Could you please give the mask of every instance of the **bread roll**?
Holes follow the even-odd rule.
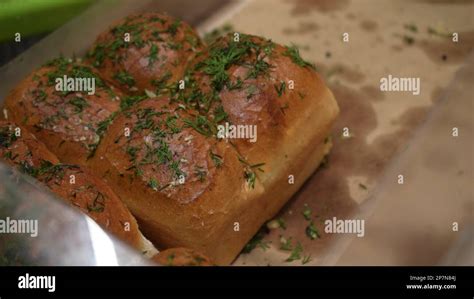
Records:
[[[111,189],[105,183],[88,171],[76,165],[59,163],[58,159],[48,149],[23,127],[10,122],[0,121],[0,154],[4,162],[17,168],[22,172],[38,179],[41,183],[67,203],[79,209],[93,219],[104,229],[134,247],[142,251],[148,250],[152,255],[154,252],[149,242],[143,237],[138,228],[136,221],[125,206]]]
[[[275,215],[317,167],[331,147],[327,138],[338,111],[337,103],[311,65],[303,60],[295,48],[285,48],[268,40],[241,34],[238,43],[228,37],[218,40],[207,52],[202,54],[188,73],[185,89],[169,93],[171,98],[162,98],[146,101],[118,116],[103,139],[91,164],[118,193],[137,218],[146,235],[159,247],[164,248],[183,246],[201,251],[219,264],[230,264],[262,224]],[[230,125],[256,126],[258,134],[254,143],[247,139],[216,139],[218,132],[226,122]],[[184,173],[186,178],[183,184],[174,183],[178,178],[169,176],[170,168],[176,173]],[[191,168],[201,168],[206,175],[199,181]],[[159,157],[155,166],[151,166],[146,156],[152,157],[157,151]],[[175,115],[174,126],[180,129],[173,131],[166,120]],[[219,165],[212,166],[209,158],[215,158]],[[296,179],[292,185],[288,181],[291,174]],[[130,137],[123,136],[127,128],[131,133]],[[161,153],[160,148],[166,148],[166,154]],[[137,170],[136,165],[145,167]],[[179,162],[183,159],[189,164]]]
[[[284,47],[262,38],[243,34],[234,34],[218,39],[206,50],[190,26],[166,16],[151,13],[127,17],[99,36],[86,58],[100,71],[102,77],[128,94],[139,94],[138,98],[122,101],[121,105],[106,95],[92,98],[79,108],[70,107],[71,97],[59,95],[50,89],[51,69],[42,69],[28,78],[7,97],[6,111],[10,118],[27,126],[64,162],[86,164],[110,186],[91,181],[98,189],[83,191],[88,200],[78,200],[77,205],[88,210],[98,194],[113,194],[109,187],[115,191],[137,219],[145,235],[159,248],[184,247],[200,251],[220,265],[230,264],[260,227],[277,213],[318,166],[331,147],[328,136],[339,111],[335,99],[311,64],[303,60],[295,47]],[[51,169],[57,169],[65,175],[62,179],[38,170],[41,181],[57,180],[60,189],[51,188],[66,197],[75,192],[67,182],[66,175],[75,174],[84,186],[88,173],[76,167],[52,163]],[[125,217],[126,213],[118,210],[105,217]],[[149,95],[156,93],[158,97],[146,100],[141,96],[144,91]],[[61,63],[45,67],[70,68],[70,64]]]
[[[154,256],[153,256],[152,260],[157,263],[164,266],[212,266],[213,264],[209,258],[202,254],[194,250],[186,248],[170,248],[160,252]]]
[[[122,89],[123,91],[131,93],[143,93],[144,88],[159,94],[161,89],[166,88],[168,83],[182,79],[186,66],[193,58],[196,51],[202,49],[202,42],[196,33],[188,24],[164,14],[152,13],[146,13],[129,16],[113,25],[106,31],[100,34],[92,48],[87,55],[88,61],[98,68],[106,79]]]
[[[229,175],[237,169],[242,169],[234,150],[230,144],[217,140],[210,135],[205,136],[206,128],[200,128],[201,134],[188,124],[198,116],[190,114],[177,105],[170,103],[168,97],[143,101],[134,107],[119,114],[107,132],[90,164],[95,173],[99,174],[120,196],[138,220],[145,235],[159,248],[180,247],[184,246],[198,250],[208,255],[214,253],[225,228],[232,225],[232,217],[227,217],[238,210],[239,204],[242,200],[242,189],[245,184],[244,177]],[[131,132],[127,137],[126,132]]]
[[[11,121],[15,122],[24,126],[43,142],[62,162],[76,164],[85,165],[88,158],[93,154],[101,136],[109,123],[115,111],[119,110],[121,93],[108,87],[93,68],[78,62],[63,58],[58,58],[48,63],[31,74],[10,92],[5,100],[4,117]],[[95,94],[89,95],[87,91],[77,92],[60,91],[56,90],[56,79],[65,77],[78,79],[89,78],[95,79]]]
[[[248,183],[260,191],[254,200],[262,204],[255,204],[251,211],[261,218],[248,214],[242,214],[238,221],[248,224],[243,229],[249,228],[254,234],[258,225],[273,217],[319,165],[324,156],[329,152],[331,145],[329,136],[331,127],[339,113],[339,109],[333,95],[317,73],[314,66],[302,59],[297,48],[293,46],[285,47],[263,38],[241,33],[237,42],[234,33],[216,40],[195,64],[190,73],[195,82],[194,87],[220,100],[214,102],[215,110],[210,109],[211,117],[215,117],[215,111],[221,105],[227,116],[226,121],[234,125],[255,126],[258,132],[256,141],[245,139],[228,139],[234,143],[242,162],[246,165],[243,175],[248,179]],[[223,244],[233,245],[235,238],[228,234],[229,238],[223,240]],[[289,184],[290,175],[294,180],[294,184]],[[223,67],[224,73],[215,65]],[[230,248],[222,250],[234,251]]]

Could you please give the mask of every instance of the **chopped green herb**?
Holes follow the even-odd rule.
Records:
[[[413,37],[406,35],[404,35],[403,38],[404,42],[410,45],[414,43],[415,41]]]
[[[207,174],[206,170],[202,167],[200,166],[196,166],[194,170],[195,175],[197,176],[199,181],[202,182],[204,181],[207,175]]]
[[[81,113],[85,108],[90,106],[84,98],[80,97],[73,97],[73,98],[69,100],[69,104],[75,107],[75,113]]]
[[[279,218],[275,219],[274,219],[266,223],[267,227],[267,228],[271,229],[275,229],[279,228],[286,229],[286,224],[284,220],[285,219]]]
[[[172,73],[169,71],[168,71],[159,79],[153,79],[151,82],[151,84],[155,86],[157,89],[157,93],[160,93],[162,89],[163,89],[167,88],[167,84],[168,82],[172,77]]]
[[[136,159],[137,153],[139,150],[139,148],[134,146],[127,146],[126,151],[126,153],[130,156],[132,161],[134,161]]]
[[[418,29],[416,25],[412,23],[408,24],[406,24],[405,23],[404,28],[408,30],[416,33],[417,31],[418,33]]]
[[[311,255],[306,255],[308,256],[304,256],[302,261],[302,265],[304,265],[308,263],[312,260]]]
[[[148,186],[153,189],[153,190],[158,191],[159,186],[158,182],[155,178],[151,178],[148,183]]]
[[[281,97],[285,91],[286,87],[286,83],[283,81],[281,81],[279,85],[277,84],[273,85],[275,86],[275,90],[276,90],[279,97]]]
[[[172,253],[168,255],[167,258],[167,265],[172,265],[175,257],[175,255],[176,254]]]
[[[282,54],[285,56],[290,57],[293,62],[299,66],[304,67],[308,67],[314,69],[316,69],[314,65],[315,64],[310,63],[306,61],[300,56],[299,49],[294,45],[290,46],[288,46],[286,47],[286,51]]]
[[[222,105],[220,105],[214,109],[214,122],[217,123],[221,122],[222,121],[227,119],[228,118],[228,114],[225,111]]]
[[[114,74],[113,78],[119,81],[120,84],[130,86],[128,87],[133,87],[135,84],[135,80],[130,74],[125,71],[124,71]]]
[[[197,115],[194,120],[192,119],[183,119],[183,121],[187,127],[191,127],[192,128],[201,134],[207,137],[208,137],[212,136],[214,131],[215,131],[215,127],[205,116],[201,115]]]
[[[222,165],[223,161],[223,158],[219,155],[215,154],[211,151],[210,150],[210,155],[212,160],[217,168],[218,168]]]
[[[266,234],[268,234],[268,230],[264,227],[262,227],[257,233],[244,247],[242,251],[242,253],[249,253],[258,246],[259,247],[263,250],[265,250],[269,248],[268,242],[267,242],[263,240]]]
[[[166,127],[167,127],[171,134],[173,134],[181,132],[181,128],[177,125],[176,120],[177,122],[178,117],[174,115],[171,115],[167,117],[165,123]]]
[[[254,189],[255,188],[256,176],[255,172],[246,169],[245,171],[244,169],[244,178],[247,182],[248,186],[252,189]]]
[[[117,115],[117,112],[113,112],[111,115],[102,121],[98,123],[96,133],[97,135],[102,136],[105,131],[107,130],[108,126],[112,123],[114,119]]]
[[[177,19],[178,20],[176,20],[169,26],[167,31],[172,35],[175,36],[181,24],[181,21]]]
[[[282,236],[280,236],[280,249],[286,251],[293,251],[292,238],[290,237],[287,239]]]
[[[247,75],[246,79],[254,79],[258,77],[260,75],[267,73],[267,72],[271,67],[272,66],[263,59],[264,58],[258,58],[258,56],[254,64],[250,66],[250,69]]]
[[[158,52],[159,50],[156,44],[154,43],[153,43],[150,48],[150,53],[148,62],[148,66],[150,66],[157,60],[158,56]]]
[[[142,101],[148,98],[147,96],[142,95],[139,95],[135,96],[126,96],[121,99],[120,106],[121,110],[125,110]]]
[[[308,205],[306,203],[304,206],[304,209],[302,213],[305,219],[309,221],[311,220],[311,216],[312,212]]]
[[[246,91],[247,93],[247,97],[246,95],[247,100],[251,99],[258,91],[258,90],[257,86],[252,84],[253,85],[249,85]]]
[[[303,250],[302,246],[300,242],[297,242],[296,246],[295,246],[291,252],[289,257],[284,261],[289,262],[290,262],[301,259],[301,254]]]
[[[11,130],[7,127],[1,127],[0,130],[0,146],[4,148],[7,148],[11,146],[18,138],[15,133],[14,130]]]
[[[309,225],[306,227],[305,231],[307,236],[312,240],[317,239],[315,238],[320,238],[319,232],[318,231],[313,222],[312,220]]]

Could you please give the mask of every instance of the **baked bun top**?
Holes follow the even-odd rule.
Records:
[[[17,167],[26,172],[30,169],[35,169],[40,167],[45,162],[55,164],[59,163],[58,158],[47,149],[45,145],[37,140],[35,136],[30,133],[23,127],[19,126],[12,122],[0,120],[0,156],[5,163]]]
[[[5,102],[6,113],[4,117],[23,125],[39,138],[64,162],[83,164],[88,156],[92,155],[114,112],[118,110],[120,105],[121,93],[113,88],[108,87],[95,69],[80,62],[64,58],[57,58],[46,64],[31,74],[9,93]],[[95,92],[85,91],[70,91],[58,89],[58,78],[66,82],[65,77],[72,82],[80,82],[75,80],[94,79]]]
[[[254,130],[255,139],[248,135],[244,138],[228,139],[233,144],[244,167],[244,175],[252,188],[260,176],[270,176],[273,170],[267,160],[268,155],[272,154],[284,144],[292,144],[296,135],[287,130],[311,116],[309,114],[313,109],[324,111],[318,102],[322,102],[328,90],[312,64],[302,59],[297,48],[293,46],[283,46],[261,37],[239,33],[232,33],[217,39],[204,51],[198,53],[193,63],[188,69],[186,76],[186,85],[184,89],[178,89],[170,93],[174,101],[198,112],[211,122],[222,125],[242,126],[242,131]],[[281,159],[286,159],[284,152]],[[309,127],[315,123],[308,123]],[[278,164],[282,161],[274,160]],[[300,134],[306,134],[306,130]]]
[[[95,43],[87,55],[88,62],[98,68],[106,79],[126,92],[141,93],[146,89],[159,93],[159,90],[166,87],[168,83],[182,79],[187,65],[194,57],[194,53],[203,47],[201,40],[194,30],[186,23],[165,14],[153,13],[144,13],[129,16],[117,22],[107,30],[99,35]]]
[[[169,102],[169,98],[154,98],[143,101],[124,111],[115,118],[106,135],[97,154],[96,160],[101,164],[101,159],[107,159],[118,173],[123,177],[129,177],[130,181],[141,186],[153,196],[163,196],[180,203],[187,203],[193,201],[208,188],[221,161],[216,139],[210,138],[212,133],[206,131],[210,128],[197,124],[198,115],[189,114],[178,105]],[[200,134],[196,129],[201,130]]]
[[[88,171],[76,165],[68,164],[61,164],[56,156],[23,127],[7,121],[0,121],[0,156],[5,163],[13,166],[21,172],[35,178],[66,202],[79,209],[97,222],[102,227],[120,239],[137,248],[141,247],[141,238],[136,221],[114,192],[101,180]]]

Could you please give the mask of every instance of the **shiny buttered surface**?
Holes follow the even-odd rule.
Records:
[[[33,147],[43,153],[40,157],[55,167],[63,177],[33,174],[54,192],[87,213],[105,228],[127,240],[120,232],[123,219],[135,217],[142,232],[159,249],[173,248],[161,252],[153,259],[161,264],[180,265],[205,265],[213,263],[223,265],[231,263],[261,226],[278,212],[318,166],[331,147],[328,137],[331,127],[339,112],[335,99],[311,64],[302,59],[297,48],[281,46],[268,39],[236,32],[219,38],[209,45],[204,45],[191,27],[180,20],[157,13],[128,16],[100,35],[86,56],[84,62],[59,58],[38,69],[15,88],[6,99],[4,117],[21,125],[44,142],[46,146],[37,141]],[[74,86],[74,80],[68,81],[71,85],[55,80],[59,77],[95,79],[94,87],[81,92],[65,88]],[[76,187],[68,185],[68,176],[77,176]],[[298,178],[294,183],[288,184],[288,175]],[[102,206],[103,196],[112,204]],[[4,127],[15,127],[14,123],[5,123]],[[131,220],[134,231],[138,231],[136,223]]]
[[[122,240],[142,251],[142,236],[138,229],[136,221],[129,211],[113,191],[99,178],[95,176],[88,170],[77,165],[60,163],[59,159],[52,153],[24,127],[11,122],[0,121],[0,154],[4,162],[12,166],[18,171],[36,178],[41,185],[52,192],[65,202],[83,212],[93,219],[103,228]]]

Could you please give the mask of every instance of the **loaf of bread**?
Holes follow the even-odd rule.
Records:
[[[187,248],[170,248],[160,252],[151,258],[152,260],[160,265],[165,266],[212,266],[213,264],[211,260],[203,254],[191,249]]]
[[[37,179],[41,184],[54,193],[62,200],[86,214],[98,223],[103,228],[130,245],[142,251],[149,251],[151,255],[155,252],[152,245],[143,236],[139,230],[135,219],[113,191],[103,181],[96,177],[89,171],[76,165],[60,163],[57,157],[23,127],[10,122],[0,121],[0,155],[4,162],[14,167],[20,171]]]
[[[5,115],[11,119],[28,127],[64,162],[84,165],[104,180],[108,187],[94,181],[103,194],[116,193],[136,218],[144,234],[157,248],[166,250],[155,258],[165,264],[169,256],[166,249],[183,247],[202,252],[218,265],[230,264],[261,226],[276,214],[318,166],[331,147],[330,130],[339,112],[335,99],[312,65],[304,60],[295,46],[285,47],[264,38],[238,33],[221,37],[205,48],[191,27],[178,20],[159,14],[150,13],[130,17],[118,22],[99,37],[85,59],[97,68],[84,66],[99,79],[119,88],[125,96],[104,84],[104,93],[99,96],[77,96],[87,100],[76,108],[71,94],[62,95],[51,89],[50,81],[57,75],[51,73],[51,67],[74,68],[77,64],[60,60],[39,70],[24,81],[7,97]],[[66,174],[77,174],[80,180],[88,178],[79,174],[88,170],[55,166]],[[86,213],[92,202],[83,200],[78,203]],[[51,187],[66,198],[74,190],[64,187],[65,193]],[[110,211],[109,217],[127,214],[123,210]],[[45,181],[44,173],[39,179]]]
[[[187,247],[201,251],[219,264],[230,264],[263,223],[275,215],[317,167],[330,148],[328,137],[331,126],[339,112],[334,98],[310,64],[303,60],[295,48],[283,47],[265,39],[241,34],[238,42],[231,37],[221,38],[199,57],[187,71],[184,89],[172,90],[165,96],[144,101],[119,114],[105,135],[90,165],[99,174],[116,190],[138,220],[143,231],[152,242],[160,248]],[[231,135],[219,136],[219,131],[227,125],[231,125],[257,128],[257,135],[252,138],[233,139]],[[294,176],[294,183],[289,183],[289,176]]]
[[[164,89],[171,82],[182,79],[187,65],[194,57],[194,53],[202,48],[202,42],[194,30],[187,24],[177,19],[164,14],[154,13],[135,14],[117,22],[104,32],[99,35],[95,43],[87,55],[87,60],[94,66],[98,68],[105,79],[128,93],[139,93],[146,89],[153,91]]]
[[[51,61],[32,73],[11,91],[5,99],[3,117],[25,127],[46,145],[62,162],[82,165],[86,164],[87,160],[94,152],[102,135],[114,114],[119,108],[122,95],[119,91],[107,86],[95,69],[80,62],[64,58],[59,58]],[[58,90],[56,79],[64,79],[64,75],[68,78],[81,80],[89,78],[94,80],[95,93],[90,95],[88,91],[76,91]]]

